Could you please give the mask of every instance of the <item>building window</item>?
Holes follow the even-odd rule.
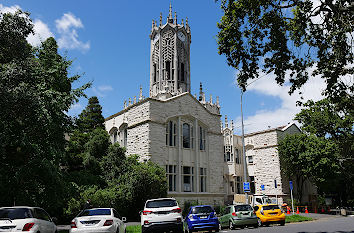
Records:
[[[200,168],[200,192],[206,192],[206,181],[207,175],[206,168]]]
[[[241,194],[242,186],[242,177],[238,176],[236,176],[236,188],[237,194]]]
[[[248,156],[248,162],[249,164],[253,164],[253,156]]]
[[[123,143],[124,147],[127,147],[127,138],[128,134],[127,133],[127,129],[124,129],[124,139]]]
[[[254,176],[250,176],[250,189],[251,193],[255,193],[255,181]]]
[[[194,182],[193,178],[194,174],[194,168],[192,167],[188,167],[184,166],[183,169],[183,191],[186,192],[193,192],[194,188]]]
[[[156,64],[154,64],[153,67],[153,78],[154,84],[156,81],[157,77],[157,73]]]
[[[171,121],[169,121],[166,127],[166,145],[171,146],[176,146],[176,139],[177,127],[175,122]]]
[[[232,193],[236,192],[235,191],[235,184],[232,180],[230,183],[231,194]]]
[[[199,138],[200,144],[199,142],[200,146],[200,150],[205,150],[206,142],[206,138],[205,140],[206,136],[205,129],[204,130],[201,126],[199,129]]]
[[[191,142],[190,144],[191,138],[191,134],[190,125],[186,123],[184,123],[183,126],[183,147],[186,148],[190,148],[191,146]]]
[[[111,141],[113,144],[117,142],[118,142],[119,137],[118,133],[118,129],[115,127],[113,127],[110,131],[110,135]]]
[[[167,179],[169,190],[170,191],[176,191],[176,183],[177,185],[176,178],[177,177],[176,170],[176,165],[166,165],[166,173]]]
[[[224,146],[224,161],[227,162],[232,162],[233,160],[232,146]]]
[[[171,67],[170,63],[171,65],[170,61],[166,61],[166,68],[165,66],[166,70],[166,79],[169,80],[170,80],[171,76],[170,75],[171,69],[170,71]]]
[[[185,74],[184,69],[184,63],[181,63],[181,82],[184,82],[185,81],[184,72]]]
[[[236,164],[241,164],[240,154],[240,150],[236,148],[235,149],[235,160]]]

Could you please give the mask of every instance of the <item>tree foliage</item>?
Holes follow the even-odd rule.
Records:
[[[92,130],[98,128],[104,129],[104,118],[102,115],[102,108],[97,97],[93,96],[94,97],[89,98],[88,104],[86,107],[79,116],[79,120],[78,118],[77,123],[79,129],[84,132],[87,132]]]
[[[77,89],[72,89],[72,85],[79,77],[78,75],[70,77],[68,71],[72,62],[59,54],[57,44],[54,38],[48,38],[36,49],[26,42],[27,36],[33,32],[33,25],[28,14],[18,11],[14,14],[8,13],[0,14],[0,106],[1,110],[0,119],[0,188],[0,206],[25,205],[42,206],[51,211],[61,212],[62,206],[61,202],[65,190],[59,166],[60,161],[64,155],[65,151],[64,147],[65,143],[64,134],[71,128],[71,119],[66,114],[72,104],[84,95],[83,90],[87,88],[89,84],[83,86]]]
[[[337,100],[348,95],[353,103],[353,87],[354,61],[353,41],[354,23],[354,4],[349,0],[330,0],[322,1],[300,0],[221,0],[224,14],[218,26],[220,30],[218,36],[219,53],[226,56],[228,64],[238,70],[238,83],[245,91],[248,80],[259,78],[260,70],[267,74],[274,73],[276,82],[281,85],[286,81],[286,74],[290,73],[291,93],[298,89],[312,76],[320,75],[325,80],[327,85],[325,95]],[[315,69],[310,74],[309,69]]]

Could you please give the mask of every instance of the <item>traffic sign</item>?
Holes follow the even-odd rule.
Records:
[[[293,182],[291,181],[289,181],[291,191],[292,189],[293,191]]]
[[[250,192],[250,183],[248,182],[244,182],[243,185],[244,192]]]
[[[263,192],[265,189],[265,187],[262,183],[261,188]]]

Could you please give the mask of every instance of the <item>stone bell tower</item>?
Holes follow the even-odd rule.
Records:
[[[182,18],[181,24],[178,23],[176,11],[173,19],[172,14],[172,8],[170,3],[169,14],[167,18],[167,22],[163,25],[162,18],[162,12],[160,15],[160,19],[159,26],[153,19],[150,37],[151,43],[150,68],[150,98],[166,99],[184,92],[190,92],[190,55],[191,33],[188,23],[188,18],[184,22]]]

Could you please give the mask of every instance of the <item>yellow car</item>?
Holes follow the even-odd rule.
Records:
[[[258,205],[254,207],[254,210],[257,216],[258,220],[258,225],[260,226],[265,225],[267,226],[272,223],[278,223],[282,226],[286,225],[285,224],[285,215],[282,211],[278,205],[274,204],[268,204],[266,205]]]

